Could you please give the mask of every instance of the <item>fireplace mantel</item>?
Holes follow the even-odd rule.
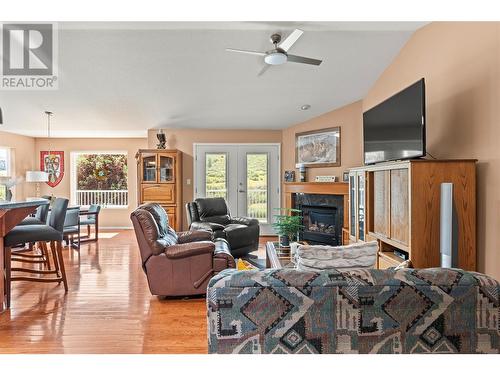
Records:
[[[284,193],[287,194],[297,193],[320,194],[345,195],[348,195],[349,191],[349,186],[347,182],[285,182],[284,185]]]
[[[321,194],[342,195],[343,197],[344,214],[343,221],[343,227],[348,228],[349,196],[349,184],[346,182],[286,182],[283,189],[285,198],[285,206],[288,208],[295,208],[295,194]]]

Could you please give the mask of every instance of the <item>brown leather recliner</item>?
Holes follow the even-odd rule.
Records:
[[[197,295],[206,293],[206,289],[208,282],[213,275],[227,268],[235,268],[235,261],[231,254],[227,241],[219,239],[213,242],[213,233],[206,231],[192,231],[176,233],[168,224],[168,217],[164,209],[159,204],[146,204],[137,208],[131,215],[142,259],[142,266],[147,278],[150,290],[153,295],[166,296],[178,296]]]

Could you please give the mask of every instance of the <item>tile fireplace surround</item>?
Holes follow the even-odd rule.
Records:
[[[348,227],[348,183],[342,182],[325,183],[317,182],[291,182],[284,184],[285,203],[287,208],[297,208],[302,210],[306,227],[310,229],[304,232],[305,237],[300,238],[313,243],[321,243],[335,245],[342,245],[342,229]]]

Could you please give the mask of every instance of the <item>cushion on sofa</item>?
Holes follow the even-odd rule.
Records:
[[[297,268],[300,270],[312,271],[332,269],[347,270],[362,268],[375,268],[378,249],[377,241],[363,243],[356,243],[351,245],[341,246],[313,245],[303,245],[299,246],[295,255]]]

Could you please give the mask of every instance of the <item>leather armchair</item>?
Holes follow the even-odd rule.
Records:
[[[231,217],[229,209],[224,198],[198,198],[193,202],[187,203],[186,207],[188,223],[191,230],[209,230],[213,232],[215,238],[221,238],[225,239],[229,242],[232,255],[236,257],[240,257],[258,249],[260,228],[258,220],[244,217]]]
[[[146,204],[137,208],[131,215],[132,220],[141,255],[142,266],[147,278],[150,291],[153,295],[168,296],[181,296],[205,294],[208,282],[212,276],[227,268],[235,268],[235,261],[230,253],[227,241],[219,239],[213,242],[213,233],[209,231],[192,231],[176,233],[168,224],[168,217],[164,209],[159,204]]]

